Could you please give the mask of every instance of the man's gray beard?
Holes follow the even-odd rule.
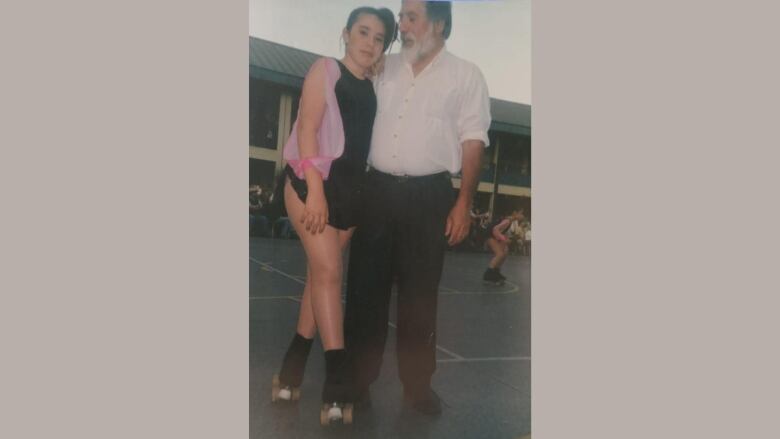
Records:
[[[414,45],[408,48],[402,46],[401,54],[404,60],[409,64],[414,64],[420,57],[420,53],[421,45],[415,41]]]
[[[435,42],[433,36],[433,26],[431,25],[420,41],[415,40],[413,46],[408,48],[402,46],[401,50],[401,54],[405,61],[410,64],[413,64],[428,55],[435,47]]]

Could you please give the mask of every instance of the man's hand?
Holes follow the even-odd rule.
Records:
[[[446,223],[445,234],[448,238],[449,245],[452,246],[462,241],[468,234],[471,225],[470,208],[472,203],[473,195],[477,187],[479,174],[481,167],[481,162],[484,149],[484,142],[477,140],[467,140],[462,143],[463,155],[462,161],[461,184],[460,190],[454,206],[448,215]]]
[[[369,79],[372,79],[377,77],[383,72],[385,59],[385,55],[386,54],[382,53],[376,63],[372,65],[372,67],[366,72]]]
[[[448,236],[448,244],[451,246],[458,244],[468,235],[471,223],[468,206],[460,202],[456,202],[449,214],[446,221],[445,236]]]

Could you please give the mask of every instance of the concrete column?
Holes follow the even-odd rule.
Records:
[[[277,141],[277,146],[275,160],[276,165],[275,170],[277,174],[281,172],[284,166],[283,159],[283,149],[285,144],[289,138],[292,125],[292,117],[291,113],[292,105],[292,96],[282,91],[279,104],[279,119]]]
[[[494,155],[491,159],[494,166],[494,174],[493,185],[490,198],[489,207],[489,211],[492,219],[493,217],[494,207],[496,195],[498,191],[498,162],[500,143],[500,136],[495,136],[495,148]]]

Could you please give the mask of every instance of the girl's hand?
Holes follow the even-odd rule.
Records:
[[[301,221],[305,225],[305,229],[313,234],[319,233],[323,232],[328,221],[328,210],[327,201],[322,191],[310,191],[307,196]]]

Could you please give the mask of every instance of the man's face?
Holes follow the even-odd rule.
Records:
[[[423,1],[413,0],[403,0],[402,7],[399,17],[399,29],[401,34],[402,46],[402,55],[412,63],[426,56],[435,46],[433,23],[429,21],[427,16],[426,7]]]

